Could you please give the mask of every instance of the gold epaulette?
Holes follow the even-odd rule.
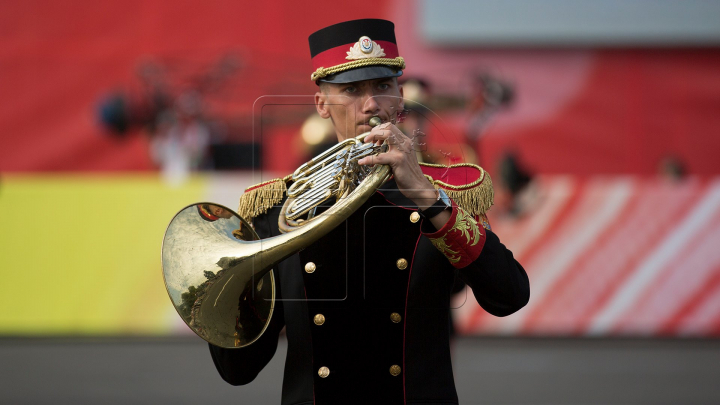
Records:
[[[485,170],[479,166],[467,163],[454,164],[449,166],[437,164],[420,163],[422,171],[435,188],[442,188],[452,200],[467,212],[475,216],[484,215],[493,204],[494,194],[491,178]]]
[[[280,203],[283,199],[287,190],[287,182],[291,179],[292,174],[281,178],[277,178],[248,187],[240,198],[238,210],[238,214],[246,220],[250,222],[254,218],[261,214],[265,213],[272,207]]]

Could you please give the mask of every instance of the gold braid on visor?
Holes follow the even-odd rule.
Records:
[[[403,57],[397,57],[393,59],[385,58],[368,58],[356,60],[345,63],[327,68],[321,67],[311,74],[311,80],[316,81],[330,75],[356,68],[374,65],[383,65],[395,68],[399,70],[405,69],[405,63]]]

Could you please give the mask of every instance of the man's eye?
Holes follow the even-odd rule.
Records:
[[[344,89],[344,92],[349,93],[354,93],[358,90],[354,87],[351,86]]]
[[[388,90],[390,87],[390,85],[386,83],[382,83],[378,85],[378,88],[381,90]]]

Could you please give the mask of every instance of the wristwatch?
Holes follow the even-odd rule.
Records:
[[[436,202],[431,206],[423,210],[418,209],[418,212],[421,217],[428,220],[436,216],[446,209],[452,209],[452,202],[448,195],[442,189],[438,189],[438,197]]]

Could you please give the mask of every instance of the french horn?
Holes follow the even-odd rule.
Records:
[[[173,305],[182,319],[192,331],[211,344],[225,348],[239,348],[248,346],[260,338],[271,320],[275,299],[275,282],[272,269],[276,264],[315,242],[343,222],[365,202],[390,175],[390,169],[388,165],[361,166],[356,163],[362,158],[386,151],[386,144],[362,143],[366,133],[341,142],[299,167],[293,174],[293,184],[288,190],[288,196],[281,210],[278,223],[282,235],[261,240],[247,221],[228,208],[212,203],[198,203],[187,206],[174,216],[165,233],[162,246],[162,270],[167,291]],[[315,215],[316,206],[334,197],[337,201],[322,214]],[[221,208],[225,214],[221,217],[206,214],[206,207],[211,205]],[[371,126],[380,125],[380,119],[374,116],[370,121]]]

